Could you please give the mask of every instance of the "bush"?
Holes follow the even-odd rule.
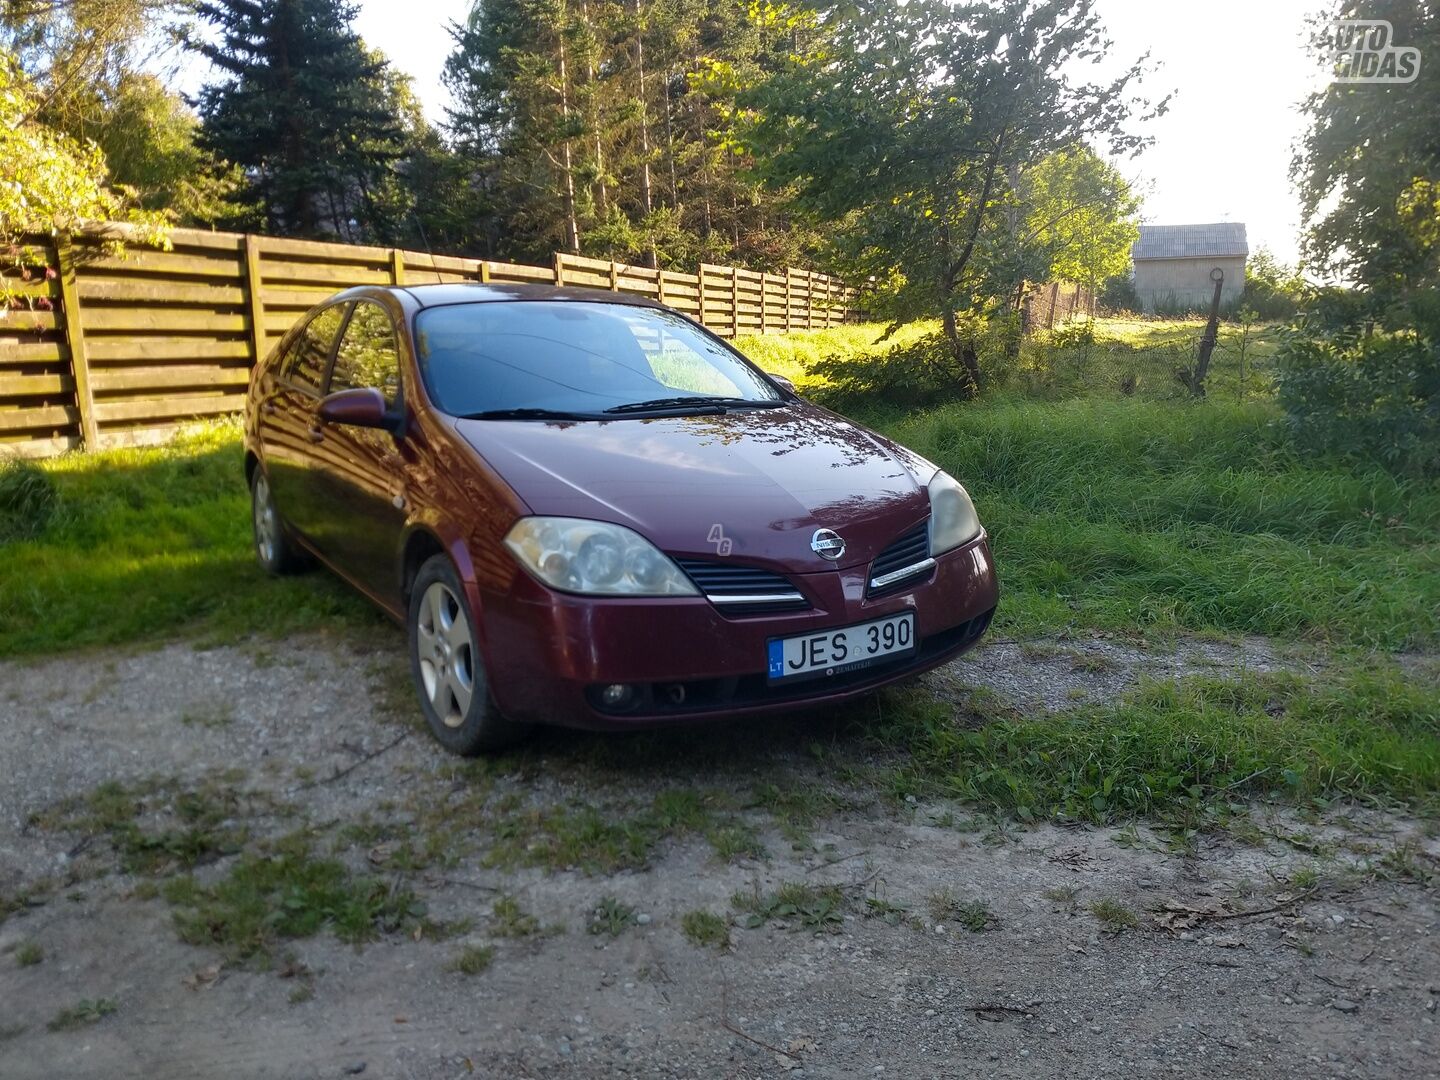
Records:
[[[1440,475],[1440,347],[1412,332],[1308,336],[1306,331],[1289,332],[1277,355],[1277,390],[1291,436],[1300,450],[1374,461],[1392,472],[1414,475]]]
[[[1110,277],[1105,281],[1098,299],[1098,304],[1102,311],[1110,313],[1121,312],[1135,312],[1140,310],[1140,302],[1132,278],[1127,273]]]
[[[816,362],[811,371],[827,380],[827,384],[815,390],[812,395],[821,404],[843,410],[868,403],[901,408],[921,407],[965,397],[968,383],[966,370],[943,334],[936,333],[877,355],[837,356]]]
[[[0,460],[0,543],[32,538],[42,534],[53,520],[59,503],[57,490],[50,475],[33,462],[19,459]]]

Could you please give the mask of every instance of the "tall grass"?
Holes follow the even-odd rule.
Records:
[[[1178,403],[1090,398],[1055,402],[1008,399],[948,407],[887,424],[888,432],[966,482],[992,535],[1005,595],[1001,609],[1013,630],[1053,630],[1066,625],[1251,633],[1397,648],[1431,644],[1440,632],[1440,487],[1296,457],[1285,448],[1268,404]]]

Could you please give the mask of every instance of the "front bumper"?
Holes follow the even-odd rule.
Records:
[[[999,593],[985,533],[939,558],[930,574],[905,590],[877,599],[865,598],[866,567],[790,576],[813,602],[811,611],[725,617],[705,598],[595,598],[560,594],[519,572],[507,593],[472,595],[472,608],[481,612],[491,689],[501,711],[515,721],[609,730],[661,725],[682,721],[750,715],[842,701],[941,664],[971,647],[989,624]],[[767,640],[776,637],[806,634],[866,621],[913,609],[918,650],[906,657],[826,678],[792,684],[768,682],[766,671]],[[640,700],[624,711],[606,711],[594,691],[613,682],[641,687]]]

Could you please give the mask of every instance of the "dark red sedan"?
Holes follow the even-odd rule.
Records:
[[[991,619],[999,595],[986,538],[967,493],[957,481],[905,448],[812,404],[696,323],[658,304],[602,292],[530,286],[439,285],[349,289],[309,313],[253,372],[245,418],[245,469],[252,493],[255,546],[263,567],[280,574],[316,557],[406,625],[421,708],[439,742],[465,755],[501,745],[536,723],[615,728],[774,711],[844,699],[945,662],[975,643]]]

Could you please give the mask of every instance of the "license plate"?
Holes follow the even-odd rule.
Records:
[[[771,680],[827,677],[863,668],[885,658],[896,657],[915,652],[914,612],[905,612],[864,623],[800,636],[773,639],[768,642],[768,675]]]

